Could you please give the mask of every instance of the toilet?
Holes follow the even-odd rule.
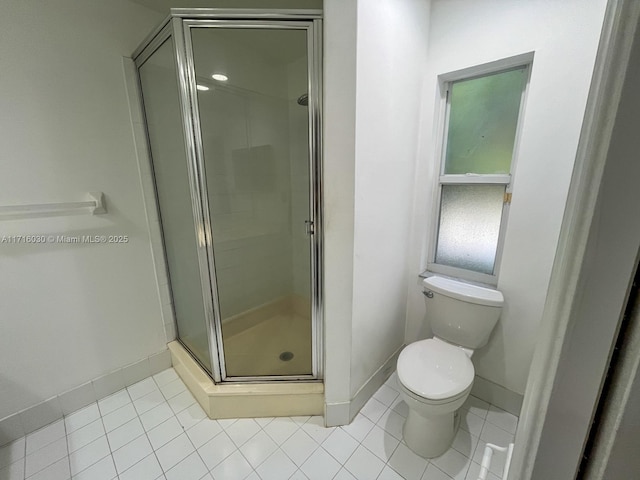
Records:
[[[409,413],[403,427],[404,442],[415,452],[424,458],[438,457],[450,448],[459,424],[458,409],[463,405],[471,390],[475,372],[471,357],[474,351],[486,345],[500,315],[504,301],[502,293],[496,290],[437,276],[431,276],[422,281],[427,310],[427,317],[435,337],[408,344],[402,351],[397,362],[397,373],[402,397],[409,407]]]

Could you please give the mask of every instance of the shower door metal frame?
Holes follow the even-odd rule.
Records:
[[[173,41],[182,119],[196,233],[198,257],[205,310],[205,320],[209,341],[209,351],[212,368],[211,374],[215,382],[313,381],[323,379],[323,316],[322,169],[321,135],[322,51],[322,12],[315,10],[263,10],[205,9],[172,9],[171,14],[143,43],[133,54],[137,69],[161,45],[171,36]],[[305,30],[307,37],[308,119],[310,219],[312,226],[309,241],[311,253],[311,311],[312,333],[312,374],[227,377],[221,323],[211,225],[197,95],[195,72],[190,32],[192,28],[281,29]]]

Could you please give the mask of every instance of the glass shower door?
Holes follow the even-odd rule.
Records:
[[[198,232],[192,206],[193,196],[189,181],[190,175],[185,146],[175,64],[173,39],[169,37],[139,68],[139,73],[157,198],[167,266],[178,336],[181,341],[208,372],[212,374],[208,324],[205,313],[207,301],[210,305],[209,292],[203,292],[202,275],[208,275],[208,269],[201,271],[201,260],[198,252],[202,250],[202,232]]]
[[[272,26],[236,28],[217,22],[190,26],[186,35],[192,51],[199,119],[201,164],[204,169],[215,273],[219,328],[226,377],[305,376],[313,374],[312,357],[311,273],[310,184],[307,29]]]

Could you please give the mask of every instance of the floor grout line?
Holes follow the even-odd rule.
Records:
[[[120,475],[113,454],[116,452],[112,449],[111,444],[106,427],[104,423],[104,417],[100,408],[99,401],[98,402],[98,408],[103,425],[103,428],[105,432],[105,436],[111,457],[112,462],[116,476],[119,480]],[[129,398],[133,406],[133,402],[128,390],[125,386],[124,391],[125,389]],[[126,444],[121,446],[121,448],[130,443],[140,437],[137,437]],[[117,427],[112,430],[113,431],[120,427],[124,425],[129,422],[125,422],[124,424]],[[137,418],[139,416],[136,411]],[[119,409],[117,409],[112,412],[114,412]],[[119,391],[114,393],[118,393]],[[135,412],[135,406],[134,409]]]
[[[124,470],[122,473],[124,473],[132,468],[136,465],[141,462],[149,456],[154,454],[154,457],[158,463],[162,472],[161,476],[165,476],[166,473],[157,455],[157,449],[154,448],[148,435],[148,432],[144,426],[144,425],[140,419],[140,415],[134,405],[134,409],[136,413],[136,417],[142,425],[143,435],[145,435],[152,449],[152,453],[151,454],[144,457],[135,464]],[[166,403],[168,401],[164,396],[153,376],[151,376],[152,380],[153,380],[154,384],[162,396],[164,398]],[[119,473],[118,471],[117,465],[115,465],[115,458],[114,460],[114,465],[119,479],[120,475],[120,471]],[[153,427],[156,428],[162,424],[163,422]],[[131,397],[127,387],[127,394],[128,392],[130,399]],[[175,411],[174,413],[172,409],[172,413],[175,415]],[[152,410],[154,407],[151,409],[147,410],[148,411]],[[119,448],[121,448],[128,444],[126,444],[121,447]],[[160,475],[159,477],[156,478],[160,478]],[[154,429],[149,429],[152,430]],[[140,437],[135,437],[138,438]],[[160,448],[163,446],[159,447]]]
[[[69,479],[73,478],[71,467],[71,455],[69,451],[69,439],[68,441],[69,432],[67,431],[67,427],[65,419],[65,418],[64,414],[62,419],[66,442],[67,444],[67,461],[69,469]],[[25,477],[26,475],[26,469],[25,471]],[[104,429],[104,424],[103,427]]]
[[[24,447],[23,467],[23,475],[26,479],[27,465],[27,435],[25,435],[24,440],[24,444],[23,449]],[[66,424],[65,426],[65,434],[66,432]]]

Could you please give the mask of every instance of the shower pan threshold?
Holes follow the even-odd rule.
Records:
[[[322,382],[280,382],[221,384],[216,384],[178,341],[174,341],[168,344],[174,369],[209,417],[213,419],[238,418],[250,418],[284,416],[323,415],[324,406],[324,386]]]

